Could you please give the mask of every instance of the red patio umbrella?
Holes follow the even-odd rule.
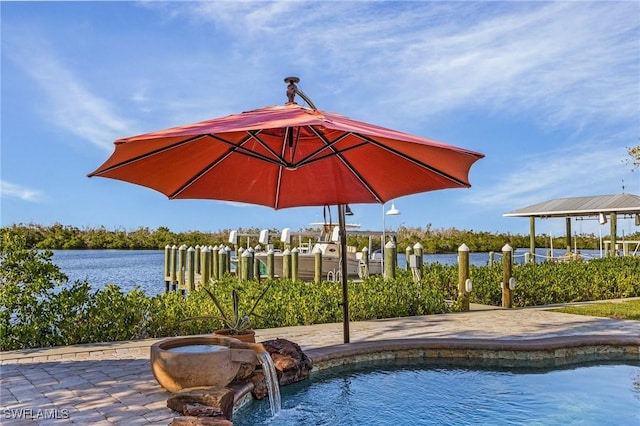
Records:
[[[116,140],[115,150],[109,159],[88,176],[98,176],[127,181],[157,190],[171,199],[209,199],[233,201],[269,206],[275,209],[303,206],[339,205],[339,217],[344,225],[344,204],[381,203],[406,195],[445,188],[470,187],[468,180],[469,169],[483,154],[355,120],[337,114],[318,110],[296,86],[297,78],[291,77],[284,80],[289,84],[287,92],[289,102],[282,106],[273,106]],[[349,341],[348,322],[347,273],[343,271],[343,304],[345,327],[345,344]],[[294,102],[294,94],[300,95],[312,108],[304,107]],[[341,226],[341,243],[346,245],[345,226]]]

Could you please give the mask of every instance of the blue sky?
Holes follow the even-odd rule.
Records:
[[[429,192],[394,200],[402,215],[386,217],[386,227],[409,226],[528,233],[528,219],[502,217],[503,213],[553,198],[622,193],[640,194],[640,173],[625,165],[626,148],[640,144],[640,2],[624,2],[242,2],[2,2],[1,137],[1,224],[28,223],[134,229],[140,227],[211,231],[241,227],[302,228],[322,218],[322,207],[274,210],[264,207],[200,200],[169,200],[160,193],[120,181],[85,177],[111,155],[114,139],[286,102],[284,76],[300,76],[300,87],[319,109],[341,113],[346,116],[484,153],[486,157],[471,167],[472,188]],[[354,205],[352,221],[369,230],[382,228],[382,208],[378,205]],[[563,219],[537,221],[539,233],[564,233]],[[598,221],[582,221],[573,226],[576,232],[598,232]],[[627,234],[637,230],[629,221],[618,224]]]

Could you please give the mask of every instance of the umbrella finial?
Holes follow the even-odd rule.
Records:
[[[294,99],[296,94],[300,96],[313,110],[317,110],[317,109],[311,100],[298,88],[296,84],[301,80],[297,77],[287,77],[283,80],[288,84],[286,93],[288,100],[287,104],[295,103]]]
[[[286,95],[288,99],[288,103],[295,103],[294,99],[297,91],[297,87],[296,84],[301,80],[297,77],[288,77],[283,80],[288,84],[287,88]]]

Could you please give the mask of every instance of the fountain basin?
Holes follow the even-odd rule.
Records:
[[[243,343],[236,339],[209,335],[171,337],[158,342],[151,346],[150,354],[152,371],[155,378],[160,385],[169,391],[174,392],[185,388],[201,386],[212,386],[225,387],[234,379],[243,363],[258,363],[256,353],[265,351],[263,347],[258,344]]]

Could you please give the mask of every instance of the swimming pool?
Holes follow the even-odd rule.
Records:
[[[575,366],[564,369],[485,369],[430,365],[420,361],[405,360],[398,366],[398,361],[370,362],[324,370],[313,374],[309,380],[282,388],[282,411],[272,418],[268,401],[252,401],[239,409],[233,417],[234,425],[437,425],[450,424],[461,425],[501,424],[552,425],[581,424],[588,425],[613,425],[640,424],[640,362]]]

